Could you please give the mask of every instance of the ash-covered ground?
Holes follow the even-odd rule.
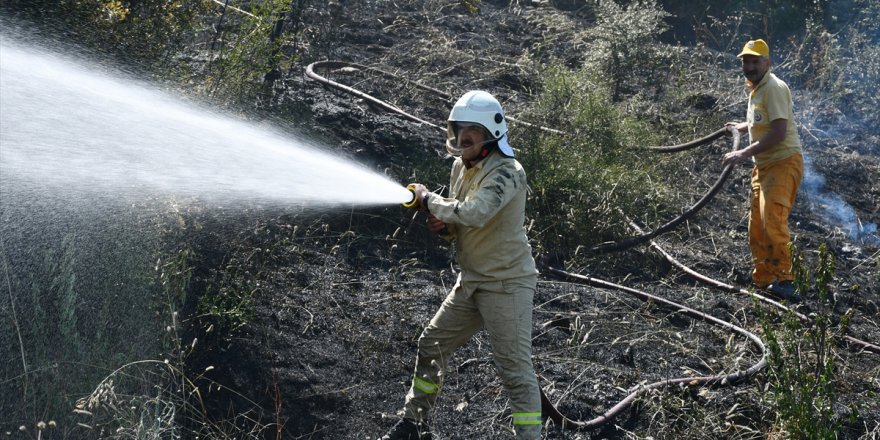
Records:
[[[231,284],[254,291],[254,314],[244,326],[223,334],[205,332],[211,321],[193,321],[200,348],[190,357],[192,372],[215,366],[207,376],[241,395],[213,390],[209,399],[218,418],[250,408],[254,419],[283,425],[282,438],[349,439],[377,438],[397,420],[412,373],[417,339],[455,280],[455,256],[448,244],[426,232],[423,217],[398,206],[369,208],[340,206],[327,210],[255,210],[237,214],[222,224],[196,213],[189,221],[202,227],[193,248],[201,258],[194,273],[192,292],[217,290]],[[459,2],[331,2],[325,10],[315,10],[314,30],[327,36],[302,62],[334,59],[373,66],[453,94],[482,87],[501,95],[511,115],[526,107],[538,73],[518,61],[525,57],[558,57],[576,66],[583,58],[573,26],[589,26],[589,19],[562,3],[484,1],[473,15]],[[745,369],[758,362],[761,353],[748,339],[618,291],[601,289],[553,277],[545,268],[539,282],[534,315],[534,361],[543,389],[563,413],[576,420],[589,420],[610,409],[635,386],[669,378],[718,374]],[[877,130],[833,139],[821,136],[807,123],[801,128],[815,181],[800,192],[791,220],[795,243],[812,265],[823,242],[836,259],[833,317],[853,313],[848,335],[880,344],[880,272],[877,235],[863,229],[880,221],[880,162]],[[276,82],[269,111],[308,116],[307,131],[346,156],[406,183],[425,178],[414,174],[417,161],[443,161],[443,133],[384,111],[364,101],[306,78],[301,70],[291,70]],[[775,422],[765,390],[767,376],[762,374],[734,387],[654,390],[601,429],[573,433],[548,424],[546,438],[764,438]],[[738,167],[719,195],[692,220],[656,241],[683,263],[708,276],[747,289],[750,266],[747,244],[749,167]],[[546,260],[567,270],[641,289],[759,333],[762,309],[775,324],[783,319],[747,297],[700,285],[670,266],[660,255],[643,245],[617,254],[581,259],[575,267],[554,259]],[[508,402],[492,363],[488,338],[482,332],[453,356],[432,427],[441,439],[511,438]],[[841,345],[836,348],[837,401],[835,412],[843,420],[839,438],[875,438],[880,432],[880,403],[870,396],[880,390],[880,357]],[[425,119],[442,122],[452,102],[415,88],[410,83],[347,70],[321,73],[400,106]],[[725,142],[683,157],[678,188],[696,199],[716,179]],[[696,115],[723,112],[731,120],[742,120],[745,101],[728,108],[696,104],[683,110]],[[855,238],[841,215],[835,221],[833,199],[852,209],[863,235]],[[797,310],[807,315],[820,309],[816,298],[809,295]]]

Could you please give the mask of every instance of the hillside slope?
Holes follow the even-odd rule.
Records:
[[[282,438],[376,438],[395,421],[410,379],[418,336],[454,281],[454,254],[446,244],[424,231],[423,218],[398,207],[320,211],[247,213],[236,221],[242,228],[235,236],[195,241],[196,253],[211,256],[196,267],[194,292],[217,291],[229,282],[221,268],[235,267],[257,286],[252,319],[226,337],[204,332],[214,321],[195,321],[194,334],[202,343],[189,360],[194,373],[213,365],[209,378],[247,396],[252,402],[216,391],[209,396],[218,417],[251,408],[262,424],[283,423]],[[512,115],[527,111],[542,74],[536,67],[557,59],[576,67],[588,58],[590,14],[550,2],[479,1],[479,11],[468,10],[466,2],[337,2],[312,11],[316,44],[303,54],[302,66],[323,58],[358,63],[400,75],[398,80],[345,68],[320,73],[391,102],[422,118],[441,123],[452,101],[415,88],[409,81],[417,81],[455,96],[468,89],[487,89],[500,96]],[[591,287],[556,278],[544,267],[536,298],[534,352],[542,388],[564,413],[577,420],[593,419],[621,400],[633,386],[673,377],[713,374],[749,368],[761,355],[746,339],[651,303],[644,303],[621,292]],[[815,175],[824,177],[824,187],[801,191],[791,219],[796,244],[812,265],[823,242],[836,258],[834,318],[852,310],[849,334],[874,343],[880,342],[880,271],[876,231],[853,238],[842,221],[827,214],[832,199],[852,207],[863,227],[880,221],[880,161],[875,130],[828,138],[813,130],[824,116],[814,113],[801,129]],[[442,162],[442,132],[381,110],[359,98],[319,84],[295,68],[275,81],[270,113],[305,115],[315,123],[308,130],[347,157],[387,173],[402,183],[415,179],[440,187],[446,175],[419,175],[423,161]],[[764,388],[771,380],[764,374],[736,387],[652,391],[604,428],[574,434],[550,425],[546,438],[761,438],[781,432]],[[741,288],[748,288],[749,268],[746,227],[749,167],[738,167],[715,200],[685,225],[657,240],[663,248],[698,271]],[[749,297],[699,285],[681,274],[644,245],[613,256],[589,256],[572,265],[545,259],[566,269],[645,290],[761,333],[759,309]],[[509,415],[506,398],[490,360],[490,347],[483,333],[455,354],[432,427],[444,439],[508,438]],[[840,438],[872,438],[880,433],[880,405],[870,396],[880,390],[878,355],[840,346],[836,349],[836,416],[841,423]],[[681,98],[680,113],[664,116],[682,131],[668,134],[670,145],[702,134],[701,120],[741,120],[746,105],[741,90],[721,89],[708,96],[697,93]],[[680,192],[680,200],[693,202],[717,177],[720,155],[730,144],[723,141],[682,157],[668,182]],[[707,62],[723,61],[730,74],[718,83],[741,85],[733,56],[685,47]],[[806,314],[820,309],[817,298],[811,296],[797,310]],[[811,109],[810,96],[795,91],[799,109]],[[196,214],[194,222],[212,223]]]

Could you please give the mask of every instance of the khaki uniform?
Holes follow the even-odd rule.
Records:
[[[454,241],[461,271],[456,283],[420,337],[413,383],[406,397],[405,417],[420,421],[427,420],[442,386],[443,374],[454,351],[470,339],[483,326],[489,333],[495,363],[510,399],[515,432],[519,439],[539,439],[541,435],[541,414],[540,393],[531,358],[532,312],[537,273],[524,228],[527,185],[525,172],[517,161],[494,152],[468,170],[459,157],[453,164],[450,181],[450,199],[429,193],[427,209],[447,225],[448,234],[446,238]]]
[[[789,244],[790,236],[788,218],[795,201],[798,188],[803,176],[803,159],[801,146],[795,123],[791,93],[787,84],[768,71],[759,83],[753,87],[750,94],[747,117],[751,142],[756,142],[769,132],[772,120],[787,119],[787,132],[784,140],[770,149],[755,156],[755,164],[752,175],[752,201],[749,226],[749,243],[754,262],[753,281],[758,287],[765,287],[770,283],[792,280]]]

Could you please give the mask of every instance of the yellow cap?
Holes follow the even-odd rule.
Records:
[[[769,57],[769,48],[766,42],[762,39],[748,41],[744,46],[741,52],[736,57],[741,57],[745,55],[750,55],[764,57]]]

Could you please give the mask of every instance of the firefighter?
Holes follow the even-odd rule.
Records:
[[[391,440],[432,438],[427,424],[431,411],[442,388],[444,372],[454,351],[466,342],[483,326],[488,332],[495,364],[509,398],[514,431],[517,439],[540,439],[542,427],[540,393],[531,358],[532,314],[537,272],[524,226],[527,189],[526,175],[508,141],[508,127],[500,104],[489,92],[469,91],[455,103],[448,118],[447,150],[455,157],[451,172],[449,198],[430,192],[421,184],[410,185],[419,205],[427,214],[429,230],[454,243],[460,270],[455,284],[419,338],[415,369],[411,387],[405,399],[404,416],[382,439]]]
[[[749,227],[749,243],[754,263],[752,279],[755,286],[783,299],[796,303],[800,298],[794,287],[789,248],[790,238],[788,220],[803,174],[803,160],[801,144],[796,128],[791,94],[788,85],[770,71],[772,62],[768,45],[763,39],[756,39],[746,43],[739,55],[749,94],[747,121],[736,125],[739,131],[749,133],[750,145],[746,148],[725,154],[722,159],[723,166],[742,162],[751,157],[754,163],[751,182],[752,191]]]

